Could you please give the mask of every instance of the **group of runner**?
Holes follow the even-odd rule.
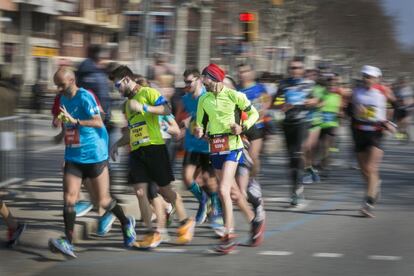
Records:
[[[255,82],[255,74],[251,65],[243,64],[238,66],[239,85],[216,64],[210,64],[202,70],[188,69],[183,74],[186,92],[178,108],[182,115],[177,123],[171,113],[171,107],[165,98],[141,77],[136,75],[126,66],[119,66],[109,74],[109,78],[122,96],[126,98],[123,109],[128,126],[122,129],[122,137],[110,145],[103,118],[104,114],[92,92],[77,86],[75,74],[68,68],[60,68],[53,78],[60,94],[59,111],[56,115],[57,125],[61,124],[63,131],[61,137],[66,143],[63,180],[65,237],[52,239],[48,243],[52,251],[75,257],[73,246],[73,230],[77,214],[76,207],[83,180],[88,179],[89,190],[96,205],[105,210],[103,217],[108,217],[103,235],[108,231],[115,217],[120,221],[124,243],[127,248],[151,249],[170,239],[167,230],[169,219],[176,214],[178,221],[176,244],[186,244],[192,241],[196,227],[208,219],[211,227],[222,240],[214,249],[217,253],[228,254],[238,245],[234,221],[233,202],[239,207],[251,229],[250,246],[258,246],[263,242],[266,218],[261,188],[257,178],[260,171],[260,155],[265,136],[266,118],[270,109],[277,109],[283,116],[280,125],[285,137],[291,186],[291,207],[296,208],[304,202],[304,186],[320,180],[319,171],[326,169],[329,164],[329,154],[335,146],[335,137],[342,118],[349,116],[358,162],[367,185],[365,197],[360,211],[364,216],[374,217],[373,209],[378,198],[380,181],[378,167],[383,155],[381,140],[385,131],[395,132],[395,125],[387,119],[387,102],[391,103],[397,111],[407,107],[398,102],[389,88],[381,84],[382,73],[379,68],[366,65],[361,70],[362,82],[352,90],[341,84],[340,76],[333,71],[305,70],[303,60],[295,57],[288,65],[289,76],[280,82],[276,95],[269,95],[263,85]],[[142,219],[148,229],[147,235],[136,241],[135,218],[124,214],[122,207],[110,196],[108,159],[117,157],[119,147],[129,146],[129,169],[128,182],[133,188],[138,200]],[[184,137],[183,183],[198,201],[199,205],[195,218],[188,216],[180,194],[173,189],[171,184],[174,179],[171,160],[162,132]],[[11,221],[10,228],[13,233],[21,233],[25,226]]]

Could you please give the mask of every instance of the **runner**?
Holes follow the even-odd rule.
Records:
[[[261,186],[255,177],[251,177],[251,170],[252,172],[254,162],[249,153],[249,149],[251,145],[250,141],[245,133],[241,137],[242,137],[244,145],[243,152],[243,162],[239,164],[236,173],[236,181],[242,194],[254,208],[254,217],[252,231],[255,231],[255,234],[251,236],[250,246],[257,246],[261,244],[264,238],[265,224],[265,217],[264,202],[262,198],[262,191]],[[225,86],[231,89],[235,89],[235,83],[232,77],[228,75],[226,75],[223,81]],[[246,120],[248,115],[244,111],[241,114],[241,121]],[[256,141],[259,139],[260,135],[251,135],[251,138]],[[246,133],[256,133],[250,131],[256,126],[252,126]],[[216,230],[218,235],[220,232]]]
[[[381,143],[384,131],[395,131],[393,124],[386,120],[387,99],[394,102],[392,92],[379,84],[382,74],[380,69],[376,67],[366,65],[362,67],[361,73],[364,83],[364,85],[354,89],[351,102],[352,108],[352,129],[357,157],[363,176],[367,184],[365,200],[360,210],[363,215],[371,218],[375,217],[373,210],[379,193],[380,180],[379,177],[379,165],[383,156],[383,151],[381,147]]]
[[[320,162],[317,166],[318,170],[321,170],[326,177],[326,172],[329,162],[329,158],[330,152],[334,149],[335,139],[340,123],[340,118],[343,114],[344,98],[346,102],[346,100],[351,94],[349,90],[344,88],[340,86],[340,78],[338,74],[334,74],[332,77],[327,79],[327,93],[322,97],[323,103],[321,109],[322,117],[321,130],[319,139],[321,155]]]
[[[279,86],[278,91],[275,96],[276,98],[275,103],[285,114],[282,125],[285,137],[289,160],[290,176],[292,186],[291,193],[291,206],[296,207],[304,203],[304,188],[302,183],[303,163],[303,144],[307,136],[310,122],[309,115],[309,110],[317,105],[319,99],[313,98],[314,81],[304,79],[304,65],[301,58],[294,58],[289,64],[289,78],[282,80]]]
[[[413,89],[409,86],[407,77],[400,77],[395,85],[393,90],[395,94],[397,100],[397,104],[398,108],[396,109],[394,114],[394,118],[397,123],[398,127],[398,131],[396,134],[396,138],[402,141],[410,142],[411,139],[410,134],[411,114],[413,109],[414,99]]]
[[[219,228],[223,226],[222,213],[220,201],[218,194],[218,186],[215,173],[210,161],[208,141],[201,139],[197,139],[193,134],[196,121],[197,106],[200,98],[207,92],[202,82],[200,72],[196,69],[187,69],[183,74],[186,91],[187,92],[182,98],[183,111],[189,116],[183,122],[185,126],[185,132],[184,145],[185,153],[183,161],[183,182],[199,202],[199,206],[196,215],[196,221],[198,225],[203,224],[209,214],[210,225],[215,229]],[[211,209],[209,213],[209,206]]]
[[[157,228],[151,233],[146,236],[143,241],[135,243],[135,246],[141,248],[153,248],[158,246],[161,242],[161,234],[166,228],[166,220],[163,200],[158,196],[157,191],[162,195],[167,202],[171,203],[175,207],[179,220],[180,226],[177,230],[178,237],[176,242],[180,244],[185,244],[191,241],[194,233],[195,221],[191,218],[187,217],[181,196],[172,189],[171,183],[174,179],[166,147],[160,131],[159,115],[165,115],[170,113],[170,108],[166,101],[157,90],[149,87],[144,87],[136,83],[132,71],[126,66],[120,66],[112,72],[110,77],[115,83],[115,85],[123,96],[128,98],[125,108],[125,112],[128,122],[129,131],[125,133],[114,145],[111,150],[111,156],[116,156],[118,147],[130,144],[130,161],[129,182],[134,188],[136,193],[139,198],[141,212],[150,214],[151,211],[148,203],[144,199],[148,197],[152,204],[157,218]],[[158,186],[153,186],[155,182]]]
[[[232,251],[237,245],[234,233],[234,229],[233,206],[232,199],[236,202],[253,228],[254,226],[253,222],[254,216],[248,205],[246,198],[242,196],[240,190],[235,181],[235,176],[238,164],[242,163],[243,159],[242,155],[243,143],[240,136],[243,130],[249,129],[257,120],[259,115],[257,111],[251,104],[244,94],[230,89],[223,85],[223,80],[225,76],[224,72],[220,67],[215,64],[211,64],[202,71],[203,78],[203,82],[208,92],[200,98],[198,103],[195,136],[199,138],[203,137],[205,132],[208,137],[210,144],[210,157],[214,168],[219,179],[219,192],[223,208],[224,216],[225,235],[221,242],[215,249],[217,252],[226,254]],[[240,111],[246,111],[249,115],[247,120],[240,124]],[[253,236],[256,231],[252,231]]]
[[[65,125],[65,163],[63,180],[64,196],[64,210],[63,214],[65,227],[65,237],[49,240],[49,247],[54,252],[59,252],[68,256],[76,257],[72,243],[74,226],[76,218],[76,213],[74,207],[79,195],[82,179],[86,178],[90,178],[91,191],[93,191],[100,207],[113,214],[118,218],[121,223],[123,232],[124,244],[127,247],[131,247],[135,240],[135,219],[132,217],[126,217],[121,207],[111,197],[109,193],[109,176],[107,163],[108,155],[108,135],[102,121],[97,103],[89,92],[82,88],[77,88],[74,72],[66,68],[62,68],[55,73],[54,77],[54,81],[59,90],[62,94],[60,103],[61,117]]]

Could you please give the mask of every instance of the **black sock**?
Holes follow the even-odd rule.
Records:
[[[118,205],[120,204],[115,203],[111,210],[108,210],[111,212],[117,217],[123,227],[125,225],[128,223],[128,220],[124,213],[124,212],[121,206]]]
[[[375,199],[373,197],[367,196],[366,198],[366,202],[371,205],[374,205],[375,203]]]
[[[179,222],[180,223],[180,227],[181,226],[185,225],[188,221],[188,218],[185,219]]]
[[[63,214],[65,227],[65,233],[67,240],[71,243],[72,243],[73,237],[73,233],[76,216],[76,213],[74,209],[74,206],[66,206],[65,205]]]

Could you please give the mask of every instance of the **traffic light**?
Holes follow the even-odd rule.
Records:
[[[256,39],[258,28],[258,21],[257,14],[255,13],[251,13],[245,12],[247,13],[240,13],[239,16],[239,20],[241,24],[242,34],[243,39],[242,40],[246,42],[250,42]]]

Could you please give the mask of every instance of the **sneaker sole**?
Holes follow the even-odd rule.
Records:
[[[237,243],[232,246],[225,249],[224,249],[217,247],[214,248],[214,251],[219,254],[224,255],[225,255],[229,254],[235,250],[238,245]]]
[[[363,209],[361,209],[360,212],[364,217],[371,218],[375,218],[375,215],[370,212],[367,211]]]
[[[84,216],[93,209],[93,205],[92,205],[83,211],[79,213],[76,213],[76,217],[82,217]]]
[[[67,257],[73,258],[74,259],[78,257],[73,253],[71,254],[66,253],[61,250],[54,244],[53,240],[50,239],[48,242],[48,246],[51,252],[55,254],[61,254]]]
[[[263,225],[260,230],[257,234],[253,236],[252,241],[250,245],[251,247],[255,247],[259,246],[263,243],[264,239],[265,230],[266,228],[265,223],[264,221]],[[256,239],[254,238],[257,237]]]

